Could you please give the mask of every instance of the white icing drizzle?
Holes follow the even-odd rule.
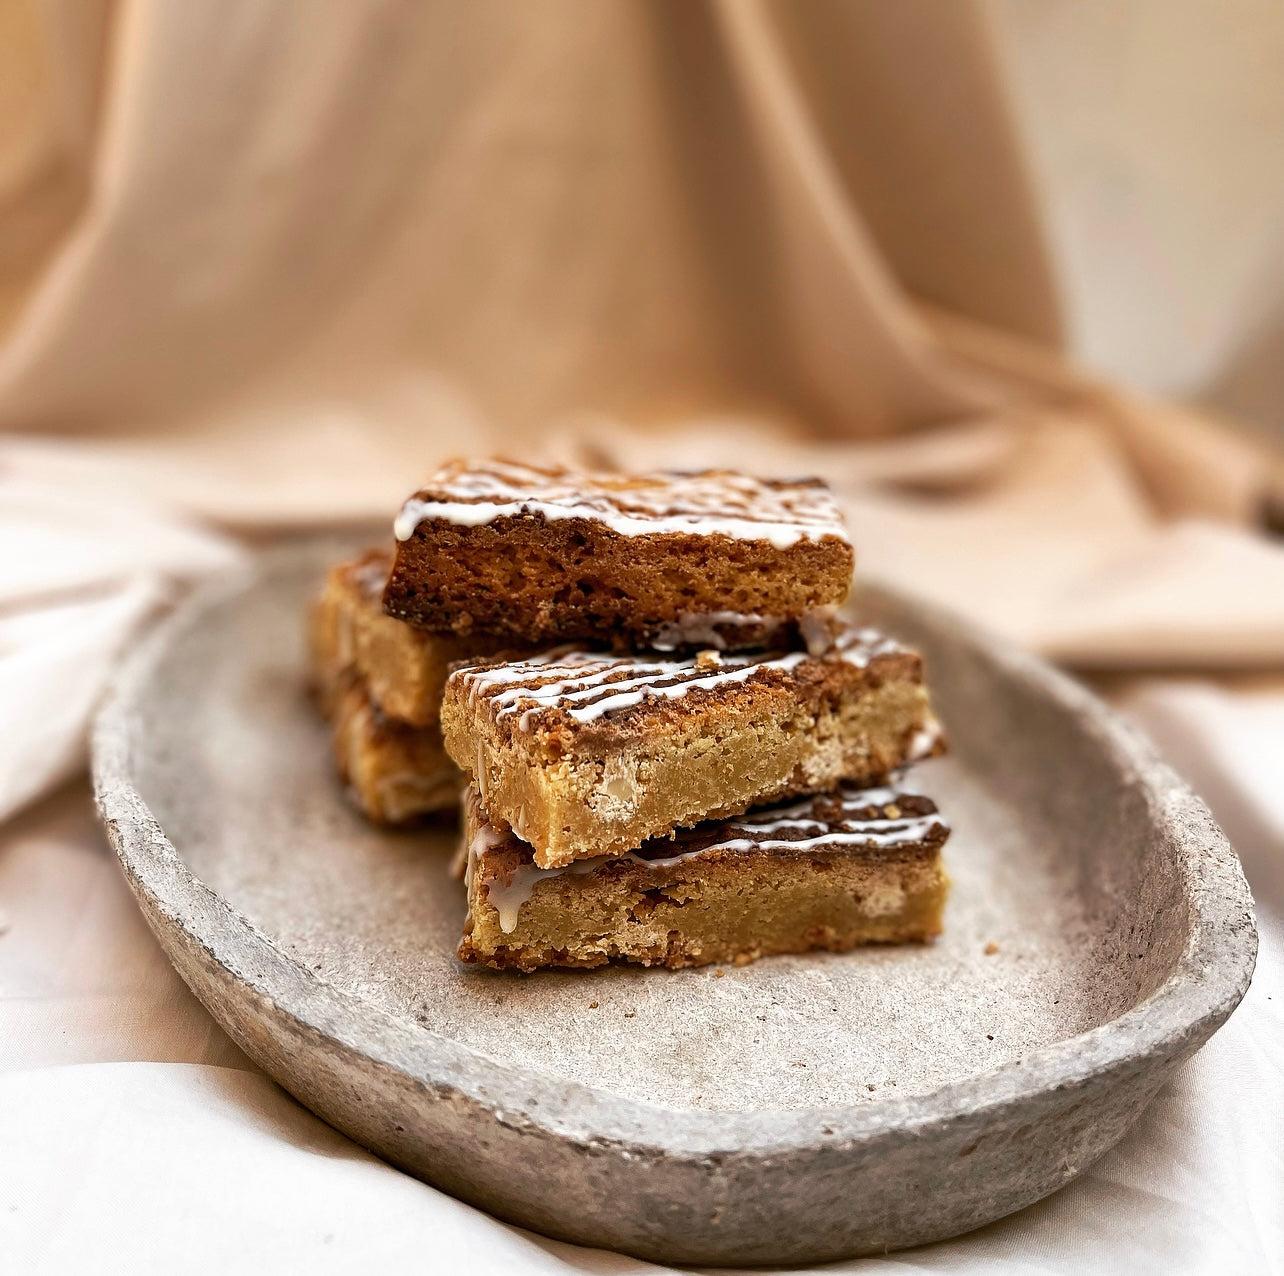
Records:
[[[719,651],[726,649],[727,642],[719,627],[726,626],[736,630],[750,626],[761,627],[763,640],[768,641],[779,631],[783,623],[780,619],[753,613],[741,613],[733,611],[715,611],[711,612],[680,612],[677,621],[663,626],[656,632],[651,645],[658,651],[671,651],[681,647],[700,645]]]
[[[791,671],[808,660],[835,659],[863,668],[875,657],[905,650],[877,630],[848,627],[839,633],[829,654],[818,658],[801,651],[774,656],[757,654],[725,657],[715,666],[697,656],[681,659],[651,659],[639,655],[619,656],[561,648],[519,661],[455,670],[449,681],[461,681],[468,697],[485,696],[497,722],[518,713],[518,729],[529,730],[534,714],[553,707],[581,723],[594,721],[607,712],[634,707],[649,698],[679,698],[696,689],[710,689],[745,681],[763,670]]]
[[[575,518],[598,520],[623,537],[661,534],[720,535],[743,540],[765,540],[782,550],[802,540],[848,539],[838,506],[826,486],[805,483],[771,484],[733,472],[661,473],[625,477],[602,474],[576,474],[560,469],[542,469],[495,460],[469,463],[455,462],[434,475],[422,492],[406,501],[393,526],[397,540],[408,540],[422,521],[439,520],[462,526],[480,526],[500,518],[539,513],[551,521]]]
[[[501,930],[508,935],[515,930],[521,908],[529,901],[539,881],[564,875],[583,876],[623,859],[649,870],[665,870],[694,857],[715,852],[814,852],[848,847],[887,848],[921,843],[935,827],[946,827],[938,812],[904,816],[896,806],[909,793],[899,785],[865,789],[845,788],[840,791],[841,814],[831,820],[822,813],[829,797],[810,797],[787,806],[771,808],[687,831],[684,838],[692,844],[672,856],[646,857],[634,852],[579,860],[563,867],[543,869],[528,860],[516,868],[507,882],[493,880],[486,883],[487,901],[498,915]],[[479,829],[469,844],[468,882],[479,857],[489,850],[506,844],[523,845],[513,834],[496,833],[477,805],[471,814]],[[802,835],[790,838],[764,836],[786,830]],[[862,814],[872,807],[878,809],[875,815]]]
[[[822,655],[830,650],[835,640],[836,626],[836,608],[832,606],[822,606],[808,610],[802,617],[799,624],[800,633],[809,653],[814,656]]]

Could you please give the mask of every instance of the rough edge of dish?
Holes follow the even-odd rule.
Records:
[[[931,1092],[854,1107],[742,1114],[667,1109],[500,1063],[428,1029],[396,1018],[330,986],[288,955],[189,871],[130,779],[135,703],[170,640],[268,573],[305,562],[298,546],[274,551],[198,590],[151,631],[120,668],[93,728],[92,769],[98,811],[142,910],[181,975],[252,1058],[316,1112],[397,1165],[508,1220],[572,1242],[616,1248],[653,1261],[731,1264],[825,1261],[957,1235],[1036,1201],[1070,1180],[1123,1135],[1174,1065],[1202,1045],[1233,1012],[1251,981],[1257,946],[1251,896],[1235,854],[1206,807],[1137,733],[1084,688],[1032,655],[978,632],[971,624],[880,584],[863,588],[913,612],[992,664],[1000,674],[1048,695],[1092,730],[1102,747],[1146,795],[1152,825],[1170,839],[1191,907],[1189,940],[1173,972],[1149,997],[1111,1022]],[[983,1143],[1037,1131],[1041,1118],[1064,1117],[1114,1087],[1131,1096],[1078,1163],[1066,1162],[1058,1179],[994,1190],[992,1209],[961,1200],[951,1222],[900,1233],[852,1230],[831,1239],[779,1235],[780,1218],[822,1179],[842,1171],[847,1209],[847,1176],[876,1165],[898,1182],[934,1133],[933,1157],[972,1157]],[[352,1067],[386,1092],[386,1106],[410,1121],[405,1104],[432,1101],[443,1106],[425,1126],[440,1139],[431,1161],[421,1154],[423,1132],[380,1118],[381,1104],[348,1093]],[[511,1151],[503,1191],[475,1171],[479,1149]],[[611,1169],[646,1185],[629,1212],[602,1190]],[[777,1199],[746,1211],[741,1201],[747,1182],[778,1180]],[[523,1194],[513,1167],[538,1160],[537,1184]],[[314,1074],[296,1074],[290,1066],[305,1054]],[[977,1154],[967,1169],[984,1175],[987,1158]]]

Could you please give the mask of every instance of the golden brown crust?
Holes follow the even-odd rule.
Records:
[[[865,805],[855,805],[844,789],[809,796],[797,802],[751,809],[744,817],[705,822],[676,832],[672,837],[653,838],[626,856],[602,860],[592,869],[598,880],[611,881],[631,890],[666,886],[690,876],[692,868],[721,864],[744,866],[751,848],[768,842],[773,857],[804,857],[816,863],[815,838],[827,833],[839,834],[865,823],[882,822],[888,830],[909,824],[922,825],[922,837],[889,843],[872,840],[859,844],[859,854],[868,861],[929,859],[939,853],[950,833],[935,804],[928,796],[876,788],[854,791],[871,795]],[[487,828],[487,844],[473,869],[482,884],[511,885],[515,875],[536,866],[531,848],[510,830],[491,824],[481,812],[474,788],[467,786],[462,794],[466,841],[479,834],[483,820]],[[779,819],[785,812],[791,816],[791,827],[762,829],[762,823]],[[699,859],[678,864],[667,861],[698,854]],[[846,853],[841,846],[834,846],[834,853]]]
[[[923,685],[923,661],[919,652],[899,646],[872,654],[866,663],[859,664],[841,659],[838,655],[809,658],[786,670],[773,667],[768,661],[782,652],[768,652],[753,657],[730,657],[721,664],[728,666],[737,658],[764,661],[746,680],[710,687],[695,686],[676,699],[650,695],[639,703],[611,710],[591,721],[578,721],[564,704],[538,706],[526,714],[511,714],[491,721],[499,739],[510,742],[517,736],[533,736],[541,749],[557,757],[575,750],[611,751],[656,733],[682,730],[714,713],[752,714],[769,708],[798,705],[813,716],[838,705],[844,698],[873,693],[891,684]],[[464,673],[513,663],[504,661],[461,662],[453,668]],[[459,684],[449,692],[452,703],[457,703],[463,693]],[[944,750],[943,736],[938,738],[935,753]]]

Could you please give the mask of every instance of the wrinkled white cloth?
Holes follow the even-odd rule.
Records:
[[[73,772],[83,757],[83,725],[117,655],[147,614],[183,584],[234,562],[241,552],[232,542],[140,506],[95,519],[92,536],[76,535],[77,501],[67,499],[51,520],[14,490],[0,532],[11,551],[0,560],[0,712],[10,727],[0,737],[0,815],[27,806],[0,831],[0,1268],[25,1272],[305,1271],[314,1276],[353,1270],[530,1273],[619,1273],[661,1270],[620,1256],[552,1242],[502,1224],[387,1167],[314,1118],[258,1072],[187,991],[148,932],[94,821],[86,786],[77,780],[32,806],[29,801]],[[1149,677],[1120,689],[1119,700],[1208,798],[1237,845],[1257,897],[1263,947],[1254,986],[1228,1025],[1167,1085],[1125,1141],[1062,1192],[1014,1217],[948,1243],[826,1270],[1015,1272],[1284,1273],[1284,692]],[[873,508],[893,503],[869,490],[850,506],[880,567]],[[906,560],[929,591],[950,601],[949,580]],[[1118,651],[1127,607],[1102,628]],[[1120,567],[1120,579],[1155,580],[1135,562]],[[998,526],[984,526],[972,555]],[[1279,550],[1249,544],[1270,560]]]
[[[104,498],[101,489],[57,487],[8,474],[0,484],[0,822],[84,766],[86,727],[119,655],[147,617],[173,598],[180,586],[232,565],[243,552],[232,541],[151,508]]]

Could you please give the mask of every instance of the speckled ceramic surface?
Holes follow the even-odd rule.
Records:
[[[1235,858],[1204,807],[1097,701],[1035,660],[998,647],[891,593],[867,588],[856,601],[858,615],[922,646],[954,753],[915,772],[956,828],[946,858],[955,885],[944,938],[934,946],[764,960],[747,968],[669,972],[620,968],[525,977],[467,969],[452,958],[464,911],[463,889],[446,876],[452,832],[379,833],[352,813],[332,780],[325,733],[304,696],[301,611],[322,566],[343,547],[322,539],[270,554],[250,573],[191,598],[130,660],[96,729],[95,768],[100,811],[143,910],[180,972],[227,1030],[272,1076],[328,1121],[407,1170],[496,1214],[549,1234],[663,1261],[742,1264],[817,1261],[948,1237],[1018,1209],[1061,1186],[1119,1139],[1176,1063],[1205,1041],[1235,1007],[1249,981],[1256,947],[1249,895]]]

